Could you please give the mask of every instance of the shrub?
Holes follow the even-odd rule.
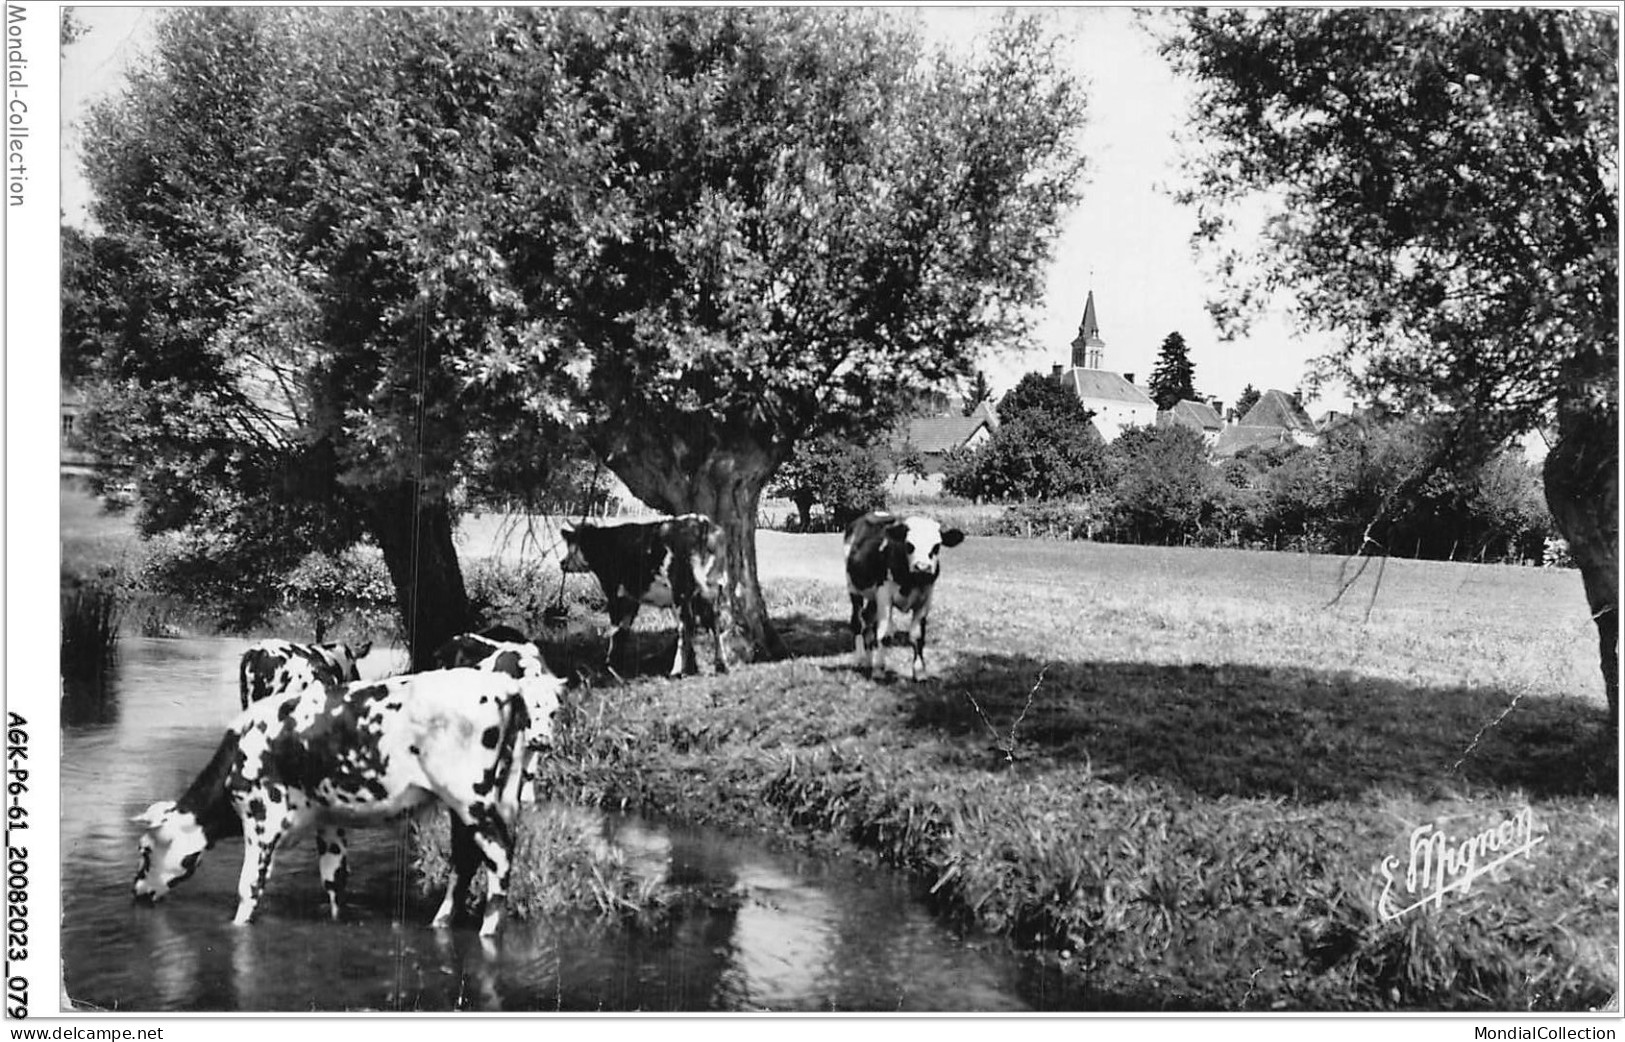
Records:
[[[1088,539],[1103,522],[1104,516],[1100,499],[1087,500],[1044,501],[1016,504],[1006,508],[995,524],[994,534],[1010,536],[1062,539]]]
[[[769,488],[770,493],[791,500],[799,511],[799,531],[841,531],[851,521],[869,510],[882,506],[885,501],[885,476],[872,450],[823,436],[798,445],[792,458],[780,468]],[[822,505],[824,509],[814,522],[813,505]]]
[[[61,593],[62,625],[60,647],[60,667],[63,677],[98,677],[115,658],[121,612],[120,596],[113,582],[103,580],[88,582],[74,582],[63,586]]]
[[[281,588],[285,607],[307,614],[317,641],[325,640],[327,633],[346,611],[388,611],[395,607],[395,592],[380,552],[373,547],[353,547],[335,556],[315,550],[307,555],[282,579]]]

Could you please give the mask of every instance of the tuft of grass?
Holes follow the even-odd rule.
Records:
[[[116,658],[121,612],[120,596],[115,584],[109,581],[65,583],[61,592],[61,610],[62,624],[60,648],[62,676],[78,678],[99,676]]]
[[[527,919],[581,913],[613,918],[655,916],[672,904],[674,890],[662,879],[641,875],[632,869],[624,852],[602,836],[600,813],[577,806],[550,803],[526,805],[518,830],[514,867],[507,896],[507,909],[518,918]],[[425,896],[441,897],[449,872],[450,826],[443,809],[417,823],[413,831],[420,885]],[[471,887],[471,900],[483,896],[486,881],[482,870]]]

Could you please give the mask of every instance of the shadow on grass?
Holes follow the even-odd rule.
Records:
[[[548,626],[537,637],[545,663],[559,676],[589,681],[599,687],[614,686],[617,682],[668,676],[676,653],[678,634],[676,626],[659,629],[637,629],[622,635],[612,673],[605,658],[608,646],[605,627],[572,619],[568,624]],[[700,672],[709,673],[714,669],[714,651],[709,634],[702,631],[695,637],[695,654]],[[736,662],[737,650],[729,648],[729,662]]]
[[[1374,789],[1443,797],[1483,788],[1523,790],[1530,798],[1616,794],[1617,749],[1603,710],[1573,699],[1524,698],[1499,721],[1515,696],[1502,690],[1422,687],[1348,674],[1247,666],[1045,662],[1025,656],[966,655],[908,695],[911,723],[918,727],[1006,742],[1014,725],[1017,762],[1033,765],[1087,759],[1110,781],[1158,780],[1210,796],[1288,796],[1303,800],[1350,800]]]
[[[809,615],[802,612],[773,617],[773,622],[786,647],[788,658],[808,658],[823,657],[849,652],[853,649],[853,636],[846,618],[832,618],[826,615]]]

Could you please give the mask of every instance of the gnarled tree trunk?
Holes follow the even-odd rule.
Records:
[[[770,620],[760,590],[755,546],[756,521],[761,493],[779,461],[750,439],[740,438],[721,445],[713,438],[687,440],[681,433],[653,430],[646,432],[618,432],[623,438],[612,448],[599,445],[606,462],[634,494],[654,508],[674,514],[693,512],[707,515],[722,528],[726,542],[727,582],[719,621],[726,638],[735,643],[732,657],[748,660],[782,658],[787,650]]]
[[[454,518],[446,500],[423,491],[414,483],[405,483],[374,494],[370,502],[368,524],[382,551],[395,589],[411,657],[411,670],[416,671],[432,668],[431,654],[446,640],[470,628],[470,610],[453,540]]]
[[[1619,551],[1617,413],[1613,408],[1570,406],[1560,409],[1557,439],[1545,462],[1544,483],[1547,504],[1580,569],[1589,605],[1599,636],[1599,652],[1610,721],[1618,726],[1618,561]]]

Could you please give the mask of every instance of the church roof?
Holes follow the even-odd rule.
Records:
[[[1063,372],[1060,378],[1062,383],[1072,387],[1081,400],[1093,399],[1155,406],[1153,400],[1142,390],[1117,373],[1104,370],[1073,368]]]
[[[1087,346],[1105,346],[1099,335],[1099,330],[1092,290],[1088,293],[1085,309],[1078,333],[1071,345],[1075,350]]]

